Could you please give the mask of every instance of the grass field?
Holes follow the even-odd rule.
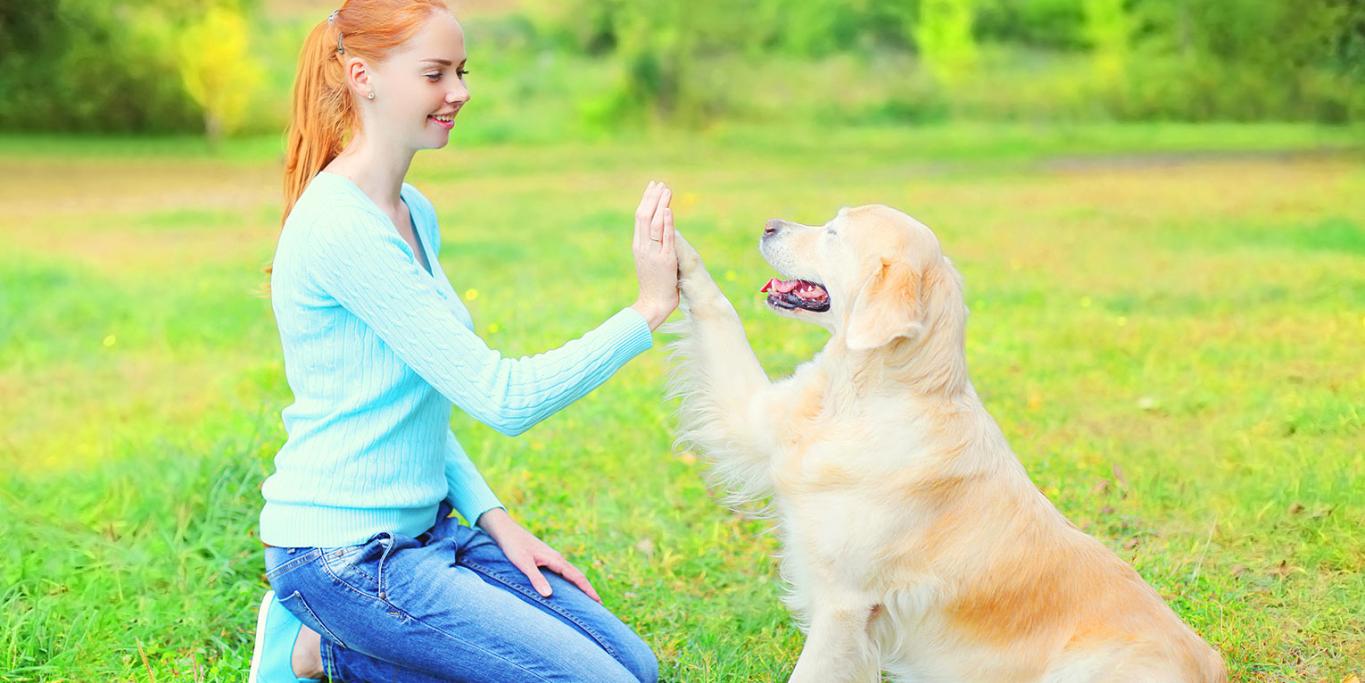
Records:
[[[934,228],[966,278],[969,304],[968,357],[975,385],[1040,488],[1073,520],[1129,560],[1228,661],[1237,681],[1339,681],[1365,672],[1365,146],[1359,131],[1278,126],[1029,128],[956,125],[915,130],[719,129],[694,138],[670,135],[542,146],[488,144],[419,155],[409,178],[434,201],[442,222],[444,266],[491,345],[515,356],[549,349],[589,329],[634,298],[629,217],[648,178],[672,183],[679,223],[741,311],[759,356],[774,375],[786,373],[824,344],[823,332],[766,313],[756,289],[772,275],[754,248],[764,218],[820,223],[842,206],[878,201],[903,208]],[[256,522],[260,485],[284,436],[278,412],[290,401],[269,303],[256,295],[278,226],[278,140],[247,140],[210,153],[194,140],[0,139],[0,537],[0,681],[245,680],[257,601],[265,586]],[[802,643],[782,606],[765,525],[723,509],[703,486],[697,457],[671,449],[672,406],[661,401],[666,359],[660,340],[603,387],[516,440],[455,414],[455,429],[513,514],[585,568],[608,603],[656,649],[668,681],[767,681],[784,679]]]

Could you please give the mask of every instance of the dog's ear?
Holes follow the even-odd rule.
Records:
[[[881,347],[898,338],[915,336],[923,326],[919,278],[909,265],[899,260],[882,259],[880,269],[855,297],[849,318],[845,337],[848,348],[852,350],[869,350]]]

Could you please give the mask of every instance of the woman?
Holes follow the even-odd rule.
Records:
[[[505,360],[472,333],[472,323],[436,259],[440,242],[433,205],[404,179],[415,151],[445,146],[456,115],[467,100],[463,30],[441,0],[349,0],[310,33],[301,52],[287,152],[285,218],[271,273],[271,293],[294,402],[282,414],[289,435],[262,490],[261,535],[271,589],[261,604],[250,681],[266,683],[327,678],[338,681],[654,681],[658,662],[641,639],[605,609],[582,572],[511,519],[468,458],[449,427],[452,404],[509,436],[518,434],[604,383],[623,364],[652,345],[652,332],[678,305],[677,272],[669,189],[649,184],[636,213],[634,244],[640,297],[597,328],[558,349],[528,358]],[[462,526],[449,516],[453,508],[474,526]]]

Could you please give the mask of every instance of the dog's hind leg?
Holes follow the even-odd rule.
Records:
[[[876,615],[877,606],[865,605],[832,607],[827,603],[814,606],[806,642],[789,683],[874,683],[880,680],[880,662],[878,648],[869,631],[870,622]]]
[[[737,313],[710,276],[694,248],[679,234],[675,235],[680,267],[682,303],[687,318],[666,328],[681,335],[673,345],[675,364],[669,383],[670,396],[681,398],[680,415],[681,440],[693,443],[706,452],[717,465],[717,475],[742,499],[762,496],[770,486],[768,454],[774,452],[773,427],[768,424],[770,412],[763,408],[772,385],[749,345]]]

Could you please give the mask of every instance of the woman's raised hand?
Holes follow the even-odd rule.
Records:
[[[639,284],[639,296],[633,307],[645,317],[652,331],[662,324],[679,304],[678,277],[678,261],[675,246],[673,217],[670,208],[671,192],[664,183],[650,182],[645,190],[635,216],[633,248]]]

